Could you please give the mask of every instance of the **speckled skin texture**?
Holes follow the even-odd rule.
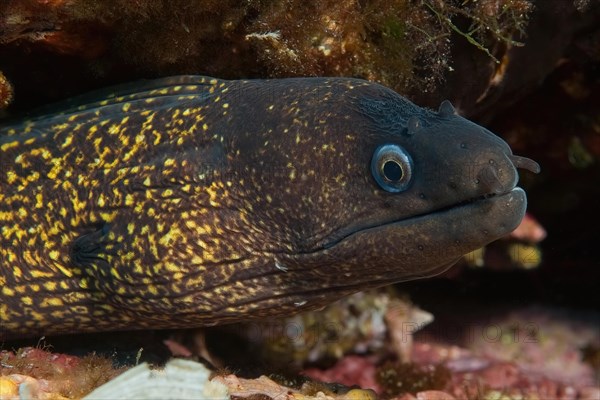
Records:
[[[70,332],[212,325],[317,308],[352,292],[389,283],[429,276],[445,270],[462,255],[511,231],[521,221],[526,203],[523,190],[514,189],[518,177],[507,145],[487,130],[455,114],[452,108],[442,106],[438,113],[420,108],[387,88],[361,80],[342,78],[314,78],[256,81],[226,81],[194,76],[181,76],[135,84],[119,89],[119,95],[81,98],[61,110],[17,123],[0,125],[0,287],[1,339]],[[408,190],[391,194],[376,184],[369,167],[375,149],[386,142],[401,145],[413,159],[413,176]]]

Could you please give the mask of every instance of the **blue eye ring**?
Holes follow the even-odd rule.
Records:
[[[371,172],[375,180],[382,189],[388,192],[395,193],[401,192],[407,189],[412,179],[413,162],[408,152],[400,146],[395,144],[386,144],[378,147],[374,153],[371,162]]]

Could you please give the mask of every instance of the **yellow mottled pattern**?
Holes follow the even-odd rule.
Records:
[[[280,269],[275,268],[273,253],[295,251],[291,243],[297,234],[279,221],[289,217],[289,210],[278,199],[290,189],[278,183],[318,179],[318,173],[311,168],[311,157],[344,157],[334,138],[327,142],[312,143],[312,129],[318,129],[326,139],[328,113],[309,121],[297,93],[281,88],[281,95],[268,94],[250,81],[224,81],[195,77],[175,77],[144,88],[102,98],[10,126],[0,127],[0,267],[2,330],[6,336],[44,332],[58,332],[177,326],[240,319],[247,312],[275,308],[285,292]],[[300,154],[291,161],[282,158],[293,150],[277,145],[277,135],[288,137],[291,144],[310,146],[310,157]],[[255,110],[265,113],[266,118],[284,117],[286,129],[266,129]],[[317,196],[296,199],[309,207],[331,196],[326,190]],[[326,83],[311,103],[333,99]],[[273,153],[282,159],[281,166],[271,172],[266,162]],[[293,96],[288,102],[282,100],[285,95]],[[269,287],[269,296],[260,290]],[[326,223],[315,224],[325,230]],[[256,147],[248,154],[249,144]],[[236,134],[246,129],[248,135]]]

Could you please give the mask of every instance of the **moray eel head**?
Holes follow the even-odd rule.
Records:
[[[437,112],[418,107],[397,94],[373,84],[346,96],[329,116],[334,122],[321,135],[327,141],[312,152],[305,148],[302,153],[306,159],[308,184],[299,187],[288,207],[305,223],[295,225],[311,228],[301,236],[297,253],[279,255],[276,262],[287,271],[304,271],[305,275],[299,279],[304,288],[315,288],[316,297],[361,289],[396,282],[431,276],[442,272],[454,264],[461,256],[509,233],[517,227],[524,215],[527,203],[524,190],[516,186],[518,180],[517,167],[537,173],[540,167],[533,160],[514,155],[504,141],[486,129],[458,115],[449,101],[443,102]]]

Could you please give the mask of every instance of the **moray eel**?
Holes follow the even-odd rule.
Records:
[[[449,102],[443,102],[437,112],[419,107],[388,88],[359,79],[339,78],[312,78],[228,81],[198,76],[179,76],[131,84],[109,93],[86,96],[27,120],[0,125],[0,284],[1,339],[77,332],[206,326],[315,309],[351,293],[396,282],[431,276],[446,270],[464,254],[507,234],[520,223],[526,208],[526,194],[517,186],[517,168],[538,171],[535,161],[513,155],[507,143],[487,130],[459,116]]]

